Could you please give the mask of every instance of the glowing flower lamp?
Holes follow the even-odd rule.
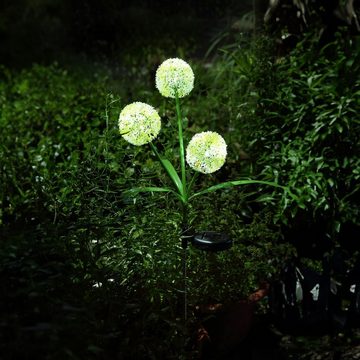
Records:
[[[186,160],[190,167],[199,172],[206,174],[212,173],[220,169],[224,165],[227,153],[227,146],[225,141],[218,133],[210,131],[195,134],[190,141],[186,150]]]
[[[159,115],[153,107],[145,103],[139,102],[135,102],[126,106],[121,112],[119,118],[119,130],[124,139],[130,143],[138,146],[146,144],[156,138],[161,128],[161,120]]]
[[[171,58],[164,61],[158,68],[156,72],[156,86],[162,96],[172,98],[181,98],[187,96],[192,90],[194,86],[194,74],[189,64],[183,60],[178,58]]]

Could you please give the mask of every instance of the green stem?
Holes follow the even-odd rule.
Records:
[[[188,196],[190,196],[193,185],[195,182],[199,174],[199,173],[195,171],[193,176],[192,179],[191,179],[187,189],[188,193]]]
[[[156,146],[151,142],[149,143],[150,145],[152,150],[156,156],[159,160],[161,163],[162,161],[162,159],[160,155],[157,150]]]
[[[186,183],[185,162],[185,153],[184,149],[183,132],[182,116],[181,115],[180,104],[178,96],[177,97],[177,93],[175,98],[176,102],[176,109],[178,125],[179,141],[180,152],[181,170],[181,177],[183,188],[185,199],[186,203],[187,201],[187,190]]]

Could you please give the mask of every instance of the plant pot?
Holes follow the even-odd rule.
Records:
[[[250,295],[247,299],[234,303],[226,305],[220,304],[204,304],[196,306],[195,313],[199,321],[199,325],[197,331],[197,344],[200,356],[200,359],[230,359],[233,352],[240,347],[249,333],[253,323],[255,306],[257,302],[267,295],[269,287],[267,283]]]

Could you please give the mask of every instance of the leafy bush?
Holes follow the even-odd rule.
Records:
[[[80,80],[56,66],[48,67],[35,66],[30,70],[25,70],[17,75],[2,71],[7,81],[2,93],[0,125],[2,129],[1,156],[4,160],[2,164],[2,185],[0,199],[3,223],[37,223],[47,221],[55,223],[71,216],[77,216],[84,208],[82,202],[90,202],[96,196],[101,197],[99,190],[106,188],[105,172],[116,173],[123,162],[120,152],[108,152],[108,147],[119,145],[119,142],[109,141],[111,129],[106,125],[104,117],[104,106],[106,99],[106,93],[104,89],[104,82],[98,81]],[[94,184],[95,177],[99,184]]]
[[[341,225],[347,223],[360,224],[358,204],[359,196],[359,179],[360,163],[358,158],[360,125],[357,118],[360,102],[358,53],[359,43],[339,34],[336,42],[318,50],[317,38],[310,33],[289,55],[281,58],[272,57],[274,44],[269,40],[267,45],[260,41],[251,52],[250,69],[244,69],[244,62],[249,63],[240,49],[232,53],[232,57],[239,60],[233,64],[234,71],[242,74],[248,85],[252,88],[247,101],[239,104],[237,127],[242,134],[241,141],[246,151],[257,162],[253,162],[253,172],[266,179],[277,179],[278,183],[288,185],[298,197],[297,201],[286,195],[264,198],[268,204],[277,206],[277,218],[290,227],[305,220],[314,223],[327,219],[324,231],[331,237],[341,231]]]

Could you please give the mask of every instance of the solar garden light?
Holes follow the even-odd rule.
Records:
[[[195,134],[187,145],[185,152],[183,133],[183,120],[180,105],[180,99],[190,94],[194,86],[194,73],[189,64],[183,60],[176,58],[171,58],[166,60],[157,68],[155,81],[156,86],[161,95],[175,100],[175,104],[178,128],[178,134],[180,158],[180,175],[171,162],[159,153],[154,142],[161,129],[161,118],[155,109],[150,105],[140,102],[135,102],[126,106],[121,112],[119,118],[119,130],[124,139],[137,147],[148,143],[172,182],[172,187],[140,187],[131,189],[131,193],[148,192],[165,192],[174,196],[180,201],[182,208],[182,231],[180,237],[184,251],[185,310],[185,319],[187,316],[186,311],[186,250],[189,240],[198,248],[208,251],[218,251],[228,249],[231,245],[231,241],[225,234],[206,231],[193,235],[189,229],[188,216],[189,204],[195,198],[204,194],[235,186],[251,184],[260,184],[278,187],[288,190],[274,182],[247,179],[224,182],[197,192],[192,191],[197,173],[210,174],[216,172],[224,165],[227,154],[227,144],[221,135],[212,131],[207,131]],[[189,182],[186,170],[186,164],[195,171]]]

